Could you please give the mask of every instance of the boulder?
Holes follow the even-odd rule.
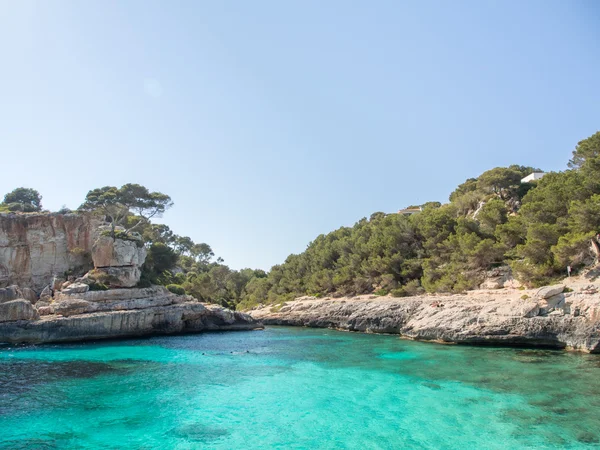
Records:
[[[66,288],[61,291],[61,294],[68,295],[83,293],[87,292],[89,289],[89,285],[84,283],[72,283]]]
[[[2,303],[13,300],[17,299],[19,296],[19,290],[18,286],[12,285],[14,286],[9,286],[5,288],[0,289],[0,303]]]
[[[501,277],[495,277],[493,278],[489,278],[484,281],[480,286],[480,289],[501,289],[504,285],[504,279]]]
[[[144,263],[146,256],[146,251],[140,241],[136,239],[129,240],[121,239],[114,239],[109,236],[101,236],[94,242],[92,249],[92,258],[94,263],[94,267],[99,268],[103,267],[136,266],[140,266]]]
[[[65,317],[93,312],[95,309],[94,304],[84,300],[80,299],[71,299],[67,300],[63,300],[51,306],[53,306],[54,313],[59,314]]]
[[[21,298],[28,300],[33,304],[35,304],[38,300],[37,294],[32,289],[28,288],[22,288],[20,289],[21,293]]]
[[[41,307],[37,308],[40,316],[51,315],[55,313],[54,311],[54,307],[52,306],[43,306],[45,307]]]
[[[54,277],[51,283],[51,287],[54,291],[59,290],[62,288],[63,283],[67,282],[66,281],[65,278],[59,277]]]
[[[39,318],[38,312],[28,300],[19,299],[10,301],[0,304],[0,322],[4,322],[24,320],[35,320]]]
[[[544,299],[539,302],[540,311],[539,312],[541,315],[548,314],[554,311],[554,310],[563,308],[565,305],[565,295],[561,293],[545,299]]]
[[[49,284],[41,291],[40,295],[40,299],[46,299],[51,298],[53,293]]]
[[[26,288],[20,288],[15,285],[13,285],[6,288],[0,289],[0,303],[2,303],[13,300],[18,299],[25,299],[30,301],[34,304],[38,299],[36,293],[32,289]]]
[[[546,299],[562,293],[564,290],[565,286],[563,285],[554,285],[552,286],[546,286],[539,288],[537,292],[535,293],[535,297]]]

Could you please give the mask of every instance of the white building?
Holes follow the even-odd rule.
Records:
[[[545,174],[544,172],[534,172],[529,175],[522,179],[521,178],[521,183],[527,183],[541,179]]]

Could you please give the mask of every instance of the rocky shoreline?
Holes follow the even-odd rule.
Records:
[[[325,298],[303,297],[276,307],[264,306],[248,312],[251,316],[267,325],[278,325],[329,328],[360,332],[397,334],[405,338],[446,343],[481,345],[534,346],[600,353],[600,297],[597,286],[589,283],[577,287],[571,292],[564,292],[565,286],[561,285],[526,291],[511,289],[483,291],[473,291],[463,295],[407,297],[403,298],[381,297],[370,295],[347,298]]]
[[[121,226],[112,230],[111,225],[102,225],[89,215],[34,214],[28,215],[2,214],[0,218],[0,343],[41,343],[88,340],[223,330],[249,330],[262,328],[262,324],[248,315],[201,302],[190,296],[173,294],[163,286],[139,287],[142,268],[146,258],[146,249],[139,233],[125,233]]]
[[[216,305],[200,303],[192,297],[172,294],[162,286],[154,286],[146,289],[117,289],[105,291],[91,291],[67,294],[62,293],[48,306],[36,307],[28,300],[22,299],[10,300],[0,304],[0,342],[11,343],[43,343],[77,341],[157,335],[192,333],[207,331],[228,331],[261,329],[262,324],[246,314],[229,310]]]

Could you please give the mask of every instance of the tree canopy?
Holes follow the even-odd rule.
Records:
[[[3,206],[10,211],[31,212],[38,212],[42,210],[42,203],[41,205],[42,196],[34,189],[21,187],[15,189],[4,196]]]
[[[136,184],[127,184],[119,188],[112,186],[107,186],[89,191],[84,202],[79,208],[80,211],[96,211],[100,212],[109,218],[114,231],[114,226],[124,224],[125,219],[132,214],[136,215],[138,220],[131,226],[127,228],[126,233],[140,226],[143,222],[147,222],[154,217],[159,217],[174,204],[168,195],[158,192],[151,192],[146,187]]]

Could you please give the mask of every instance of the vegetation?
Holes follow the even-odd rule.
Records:
[[[476,178],[469,178],[450,195],[450,203],[443,205],[432,202],[422,205],[423,211],[408,217],[396,214],[374,213],[369,219],[363,218],[352,227],[343,227],[331,233],[317,237],[302,254],[289,256],[283,264],[274,266],[266,278],[256,279],[245,287],[246,293],[238,307],[247,308],[260,303],[276,304],[299,295],[352,295],[370,293],[377,295],[390,294],[397,297],[416,295],[423,292],[458,292],[479,287],[488,270],[501,265],[509,265],[518,279],[531,286],[547,284],[564,275],[567,264],[577,270],[595,261],[590,246],[592,238],[600,231],[600,132],[578,143],[567,171],[548,174],[537,182],[521,183],[520,179],[540,169],[515,165],[488,170]]]
[[[195,243],[190,237],[177,235],[166,225],[151,223],[151,218],[159,216],[173,205],[169,196],[135,184],[95,189],[89,192],[79,210],[99,214],[112,224],[111,235],[127,239],[135,229],[140,237],[134,238],[149,250],[139,286],[164,285],[172,292],[189,294],[201,300],[243,310],[259,304],[281,305],[285,301],[301,295],[332,296],[368,294],[404,297],[429,292],[458,292],[475,288],[484,280],[487,270],[507,264],[518,279],[531,286],[547,284],[564,275],[568,264],[575,272],[596,260],[590,246],[600,229],[600,132],[577,144],[567,170],[548,174],[536,182],[521,183],[521,179],[539,169],[515,165],[488,170],[476,178],[469,178],[450,194],[449,203],[429,202],[420,206],[422,211],[411,216],[378,212],[360,220],[353,227],[342,227],[328,234],[318,236],[303,253],[290,255],[282,264],[274,266],[269,273],[254,269],[232,270],[204,243]],[[35,190],[20,188],[6,195],[0,208],[30,211],[41,209],[41,196]],[[101,288],[110,282],[99,275],[98,283]]]
[[[150,192],[146,187],[136,184],[129,183],[119,188],[111,186],[107,186],[89,191],[84,202],[79,208],[80,211],[89,211],[100,212],[105,215],[111,224],[114,238],[116,224],[122,224],[124,219],[133,215],[136,219],[134,224],[126,229],[125,233],[130,232],[144,223],[148,223],[152,217],[159,217],[169,208],[173,205],[171,199],[168,195],[158,192]]]
[[[0,212],[38,212],[42,210],[41,198],[42,198],[38,191],[33,189],[20,187],[5,195],[4,200],[0,205]]]

